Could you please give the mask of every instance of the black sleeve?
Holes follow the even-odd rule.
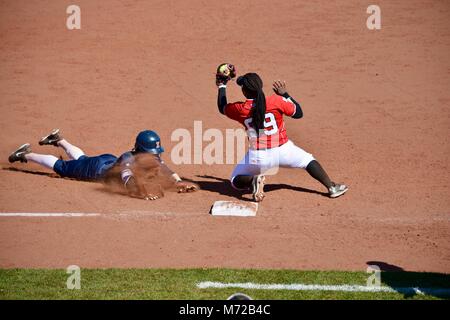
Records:
[[[226,87],[219,87],[218,94],[217,105],[220,113],[224,115],[224,111],[227,104],[226,91]]]
[[[287,93],[283,94],[283,96],[284,98],[289,99],[293,102],[296,108],[296,110],[292,118],[298,119],[303,117],[303,112],[299,103]]]

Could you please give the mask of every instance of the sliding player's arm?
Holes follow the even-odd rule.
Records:
[[[194,183],[186,181],[183,181],[178,174],[172,171],[164,162],[165,161],[161,161],[161,172],[163,175],[168,177],[173,180],[174,183],[178,192],[180,193],[184,193],[196,191],[200,188]]]
[[[125,154],[119,159],[121,168],[121,178],[124,186],[128,194],[132,197],[140,198],[146,200],[155,200],[161,197],[156,194],[149,193],[146,188],[144,184],[140,181],[139,177],[136,177],[131,168],[134,161],[134,156]]]

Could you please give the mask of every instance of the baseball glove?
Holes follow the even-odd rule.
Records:
[[[226,84],[228,81],[236,77],[236,69],[234,65],[227,63],[223,63],[218,66],[216,74],[216,85]]]

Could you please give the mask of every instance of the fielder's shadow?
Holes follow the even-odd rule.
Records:
[[[210,179],[209,181],[199,180],[200,181],[193,180],[189,180],[198,184],[202,190],[218,193],[224,195],[238,198],[242,200],[249,200],[243,197],[244,192],[233,189],[228,179],[226,179],[208,175],[198,175],[195,177],[206,179]],[[264,186],[264,191],[267,193],[278,190],[284,189],[307,193],[316,194],[323,196],[328,197],[328,193],[321,192],[314,190],[301,187],[293,186],[285,184],[268,184]]]
[[[435,273],[427,272],[412,272],[406,271],[401,267],[380,261],[368,261],[367,266],[375,266],[379,268],[381,272],[380,275],[381,283],[390,287],[399,293],[404,295],[404,298],[411,298],[419,294],[414,288],[419,290],[424,294],[442,299],[450,299],[450,274]]]
[[[295,186],[284,184],[266,184],[263,191],[268,192],[279,190],[282,189],[292,190],[294,191],[308,193],[320,195],[328,198],[328,193],[322,192],[319,191],[306,188]]]
[[[207,179],[211,180],[202,180],[184,179],[190,181],[199,185],[201,191],[206,191],[213,192],[232,197],[237,198],[244,201],[251,201],[251,199],[245,198],[243,195],[246,193],[233,189],[229,180],[212,176],[204,175],[196,175],[196,177]]]

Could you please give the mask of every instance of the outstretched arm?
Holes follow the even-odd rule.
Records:
[[[218,88],[218,97],[217,102],[218,108],[220,113],[225,114],[225,107],[227,106],[226,89],[226,85],[228,81],[236,77],[236,69],[234,65],[228,63],[224,63],[219,65],[217,69],[216,78],[216,84]]]
[[[141,178],[137,177],[131,169],[133,164],[134,158],[129,156],[127,157],[122,156],[120,160],[121,164],[121,168],[120,175],[122,182],[129,196],[146,200],[155,200],[163,196],[162,190],[159,190],[155,193],[148,191]]]
[[[218,94],[217,105],[220,113],[224,115],[224,111],[227,104],[226,89],[226,84],[220,84],[218,87]]]
[[[163,175],[170,177],[174,181],[176,188],[179,193],[183,193],[192,192],[198,190],[198,186],[196,184],[188,182],[182,180],[178,174],[174,172],[163,162],[161,162],[161,171]]]
[[[133,197],[141,198],[145,200],[155,200],[159,198],[161,196],[154,194],[152,194],[148,193],[144,185],[139,184],[134,176],[130,176],[124,184],[125,187],[129,195]]]
[[[278,81],[274,81],[273,85],[273,89],[275,93],[279,95],[284,97],[287,100],[291,102],[295,105],[295,111],[293,115],[292,114],[292,118],[298,119],[303,117],[303,112],[299,103],[287,93],[286,84],[284,81],[276,80]]]

